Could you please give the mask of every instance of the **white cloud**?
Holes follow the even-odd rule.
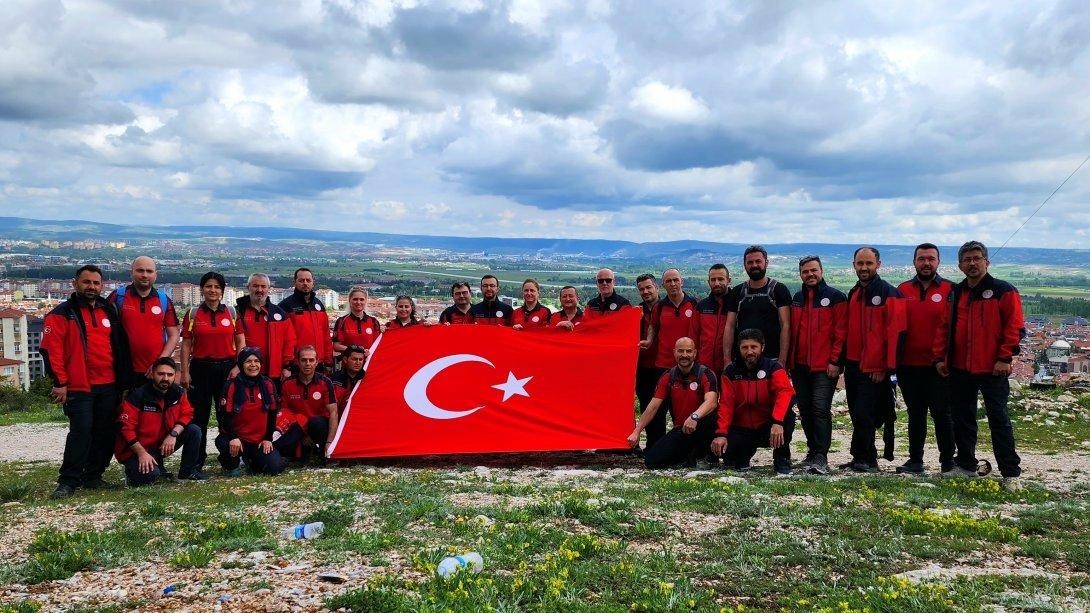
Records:
[[[1090,55],[1081,34],[1090,23],[1090,6],[1073,0],[1008,4],[923,2],[911,5],[670,2],[629,3],[516,0],[500,4],[469,0],[307,0],[297,3],[151,3],[116,0],[68,2],[12,0],[0,20],[0,210],[69,218],[75,210],[108,222],[250,223],[256,214],[272,223],[347,229],[410,232],[629,238],[640,240],[675,238],[905,242],[953,240],[972,234],[1002,241],[1090,150]],[[1013,244],[1083,246],[1090,223],[1079,211],[1090,194],[1087,167],[1015,239]]]
[[[692,93],[683,87],[672,87],[657,81],[652,81],[636,88],[632,93],[631,107],[648,119],[676,123],[700,123],[708,117],[709,111],[705,104],[694,97]]]

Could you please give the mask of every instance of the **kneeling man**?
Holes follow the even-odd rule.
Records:
[[[152,381],[130,391],[121,405],[118,419],[120,427],[115,450],[116,459],[124,465],[127,483],[132,487],[151,484],[164,474],[162,467],[165,458],[173,454],[178,447],[182,448],[179,479],[204,480],[208,478],[200,469],[199,454],[204,442],[199,426],[192,423],[193,411],[184,389],[174,383],[177,367],[171,357],[160,357],[152,364]]]
[[[721,380],[717,432],[710,448],[715,455],[724,456],[726,468],[747,470],[758,446],[773,448],[774,469],[778,475],[791,475],[790,444],[796,419],[790,405],[795,392],[785,370],[779,361],[764,357],[765,338],[761,330],[751,328],[742,331],[738,336],[738,347],[741,357],[725,367]]]
[[[718,399],[716,376],[709,368],[695,362],[696,344],[690,337],[682,337],[675,342],[674,349],[675,366],[666,371],[659,379],[654,395],[628,439],[629,444],[634,447],[638,445],[640,434],[654,418],[664,404],[668,405],[674,424],[673,429],[649,447],[645,453],[645,462],[648,468],[666,468],[681,464],[694,464],[697,454],[705,456],[715,432],[715,413]]]
[[[317,372],[318,362],[316,349],[308,344],[296,349],[296,366],[299,374],[283,382],[282,390],[282,404],[276,427],[281,436],[273,442],[282,457],[307,459],[317,450],[319,459],[323,459],[326,447],[336,430],[338,414],[334,385],[330,379]]]

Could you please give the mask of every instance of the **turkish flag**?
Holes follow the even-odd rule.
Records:
[[[551,328],[515,330],[506,327],[476,325],[414,326],[383,335],[372,348],[363,381],[352,391],[329,452],[331,458],[344,458],[496,452],[517,452],[628,448],[626,438],[633,426],[633,399],[641,310],[633,308],[580,325],[573,331]]]

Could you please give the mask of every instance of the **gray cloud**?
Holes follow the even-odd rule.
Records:
[[[217,223],[245,222],[257,206],[269,220],[344,228],[344,207],[384,202],[383,229],[421,233],[420,219],[436,224],[434,232],[464,232],[483,222],[500,234],[655,237],[664,232],[708,239],[722,234],[722,228],[808,239],[909,241],[955,235],[986,223],[998,234],[1028,212],[1090,151],[1090,56],[1086,37],[1090,8],[1074,0],[996,5],[747,2],[486,3],[483,8],[453,1],[387,2],[148,3],[135,0],[89,0],[73,3],[13,0],[0,26],[0,208],[48,212],[86,210],[108,218],[128,204],[168,203],[180,222],[198,222],[214,209]],[[1085,242],[1087,221],[1070,214],[1090,193],[1080,174],[1025,231],[1027,245],[1047,235],[1052,244]]]

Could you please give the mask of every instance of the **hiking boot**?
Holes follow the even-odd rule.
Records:
[[[702,458],[695,461],[694,466],[695,470],[710,470],[718,468],[718,460],[714,458],[712,459],[706,458]]]
[[[790,460],[786,460],[784,461],[778,461],[774,463],[774,471],[776,477],[788,477],[792,475],[792,470]]]
[[[199,469],[197,469],[190,472],[184,473],[179,473],[178,478],[180,480],[203,481],[207,480],[210,478],[208,474],[205,473]]]
[[[888,461],[892,461],[895,459],[894,452],[894,445],[891,443],[886,443],[884,446],[882,455],[884,459]]]
[[[867,462],[858,461],[851,463],[849,469],[852,471],[858,473],[876,473],[880,472],[877,465]]]
[[[174,482],[178,479],[173,472],[165,471],[161,471],[160,475],[160,479],[164,481],[170,482]]]
[[[952,468],[941,473],[942,478],[975,478],[979,476],[976,471],[970,470],[958,465],[954,465]]]
[[[923,474],[925,471],[925,466],[923,462],[919,461],[910,461],[905,462],[903,465],[896,467],[896,474]]]
[[[242,471],[241,467],[237,467],[232,469],[223,469],[222,473],[224,477],[238,477],[242,476]]]
[[[809,468],[814,461],[815,455],[813,452],[808,452],[804,458],[800,463],[799,468]]]
[[[1004,490],[1011,492],[1020,492],[1023,488],[1021,481],[1019,477],[1004,477],[1001,484]]]
[[[829,467],[826,458],[823,454],[815,454],[815,455],[807,469],[810,474],[825,475],[829,475]]]
[[[50,497],[53,499],[60,499],[70,497],[75,493],[75,488],[66,484],[58,484]]]

